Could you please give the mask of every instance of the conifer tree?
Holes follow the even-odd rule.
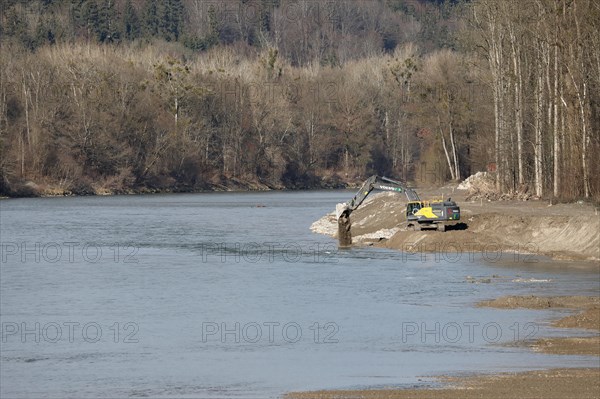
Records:
[[[131,0],[127,0],[124,11],[123,16],[123,31],[125,39],[130,40],[137,39],[140,35],[141,31],[140,26],[140,22],[135,9],[133,5]]]
[[[146,6],[144,16],[144,34],[147,36],[151,36],[153,37],[159,35],[159,17],[158,0],[149,0]]]

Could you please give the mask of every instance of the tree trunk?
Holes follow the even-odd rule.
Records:
[[[25,114],[26,124],[27,142],[27,146],[28,144],[30,151],[31,149],[32,142],[30,129],[29,108],[29,95],[28,91],[26,87],[25,81],[23,81],[23,91],[25,103]],[[23,79],[25,79],[25,75],[23,73]]]
[[[587,126],[585,113],[585,109],[587,93],[587,86],[585,82],[583,82],[583,98],[580,104],[580,110],[582,122],[582,164],[583,172],[584,194],[585,198],[590,198],[590,193],[589,174],[588,169],[587,154],[589,142],[589,138],[587,130]]]
[[[580,90],[579,86],[575,81],[573,74],[567,67],[567,69],[572,80],[577,96],[579,105],[582,128],[582,162],[583,178],[584,194],[585,198],[589,198],[590,194],[588,163],[587,155],[589,142],[588,127],[586,115],[587,94],[586,69],[584,63],[583,54],[579,54],[581,58],[580,66],[582,74],[582,90]],[[580,48],[581,40],[580,24],[577,12],[577,5],[574,1],[573,5],[575,21],[577,44],[576,48]]]
[[[553,122],[554,126],[554,159],[553,170],[554,174],[553,185],[553,193],[554,197],[558,198],[560,194],[560,179],[559,175],[560,161],[560,155],[561,151],[560,146],[560,137],[558,113],[559,113],[558,94],[559,83],[558,56],[558,45],[555,45],[554,50],[554,78],[553,97],[552,104],[553,102],[554,118]]]
[[[494,158],[496,166],[496,191],[502,191],[503,187],[503,178],[504,170],[502,149],[502,98],[503,92],[502,85],[503,81],[502,62],[502,44],[503,38],[499,31],[501,27],[498,21],[499,15],[497,7],[499,3],[494,2],[484,3],[483,12],[485,16],[482,22],[482,29],[486,35],[487,49],[487,56],[492,77],[492,88],[494,107],[494,113],[495,145]],[[479,23],[479,17],[475,7],[474,19]]]
[[[551,86],[551,68],[550,70],[551,63],[550,59],[551,53],[550,45],[548,44],[545,49],[546,50],[544,54],[545,58],[544,62],[545,62],[546,71],[545,75],[546,85],[546,103],[547,107],[546,118],[546,129],[547,135],[552,127],[552,111],[553,113],[551,95],[552,91]],[[550,155],[553,156],[553,148]],[[550,176],[547,177],[550,179]]]
[[[452,119],[449,124],[450,136],[451,145],[452,149],[454,164],[454,179],[459,181],[460,177],[460,168],[458,158],[457,151],[454,138],[454,131],[452,121]]]
[[[24,177],[25,161],[25,149],[23,135],[19,133],[20,154],[21,155],[20,164],[20,177],[22,178]]]
[[[500,144],[500,102],[499,95],[500,97],[500,92],[497,86],[498,84],[494,82],[493,98],[494,96],[494,107],[495,129],[495,151],[496,177],[496,187],[497,191],[502,191],[502,186],[500,168],[500,153],[501,149]]]
[[[517,152],[518,174],[518,181],[519,185],[524,184],[523,157],[523,123],[522,100],[522,89],[523,81],[521,69],[521,62],[519,58],[519,52],[517,49],[517,40],[514,31],[511,31],[512,56],[513,60],[513,66],[515,75],[514,90],[515,122],[515,128],[517,136]]]
[[[450,141],[452,153],[453,165],[451,165],[451,169],[453,169],[453,180],[460,180],[460,170],[457,151],[454,136],[453,117],[450,109],[451,101],[449,92],[447,92],[446,95],[447,106],[448,122]]]
[[[539,198],[543,196],[543,171],[542,167],[543,161],[542,124],[543,91],[542,93],[543,80],[541,74],[537,78],[536,93],[535,125],[534,161],[535,167],[535,184],[536,194]]]
[[[589,142],[586,115],[587,86],[584,80],[583,84],[583,90],[580,89],[570,69],[568,71],[574,86],[578,101],[579,114],[581,119],[582,149],[582,164],[583,174],[584,194],[585,198],[589,198],[590,194],[589,179],[588,162],[587,155]]]
[[[452,180],[456,180],[455,171],[451,161],[447,147],[445,138],[440,118],[438,117],[439,133],[440,133],[442,144],[446,158],[447,162],[451,175]]]

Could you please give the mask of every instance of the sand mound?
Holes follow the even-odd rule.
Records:
[[[528,202],[516,201],[486,202],[482,204],[462,201],[457,198],[462,214],[460,224],[449,227],[446,233],[431,231],[418,232],[407,231],[405,214],[406,196],[397,193],[383,192],[370,196],[361,207],[351,214],[353,239],[355,243],[365,242],[384,241],[377,245],[402,250],[413,244],[419,244],[414,250],[420,252],[432,252],[442,250],[450,252],[469,252],[492,251],[514,252],[549,256],[556,259],[600,261],[600,218],[592,206],[567,204],[550,206],[539,201]],[[315,233],[337,237],[337,223],[332,205],[332,212],[314,223],[311,228]],[[423,189],[424,197],[440,194],[438,189],[434,191]],[[453,196],[462,196],[457,191]]]
[[[379,241],[383,239],[389,239],[401,230],[404,224],[404,215],[406,204],[406,198],[404,194],[388,192],[381,192],[369,196],[361,206],[351,215],[353,243],[355,243]],[[337,238],[337,223],[335,212],[333,211],[314,222],[311,226],[311,231]]]
[[[470,191],[472,190],[487,191],[495,191],[495,184],[494,180],[492,176],[486,172],[477,172],[476,174],[472,175],[459,184],[457,188],[459,190],[466,190]]]

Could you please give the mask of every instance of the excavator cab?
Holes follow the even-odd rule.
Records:
[[[407,220],[416,220],[417,218],[415,215],[420,211],[423,206],[422,202],[416,201],[412,201],[414,202],[410,202],[407,204],[406,213]]]

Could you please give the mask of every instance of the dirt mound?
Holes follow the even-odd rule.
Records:
[[[445,191],[445,195],[453,195],[461,207],[461,222],[449,227],[446,233],[431,231],[416,232],[407,230],[405,214],[406,199],[402,194],[385,192],[370,196],[360,208],[351,214],[353,243],[379,242],[375,245],[394,249],[421,252],[482,252],[519,253],[548,256],[556,259],[600,261],[600,217],[592,206],[572,204],[566,204],[551,206],[540,201],[525,202],[519,201],[479,202],[466,202],[460,193]],[[314,223],[311,228],[315,232],[337,238],[337,222],[333,212]],[[439,190],[422,190],[424,195],[435,196],[440,194]]]
[[[382,192],[369,196],[361,206],[351,214],[352,229],[351,227],[353,242],[357,244],[368,242],[375,242],[389,239],[402,229],[402,227],[405,223],[404,215],[406,210],[406,199],[403,194],[387,192]],[[326,235],[337,238],[338,234],[338,225],[335,215],[335,211],[316,221],[310,226],[313,232]]]
[[[466,179],[460,184],[458,185],[457,190],[467,190],[467,200],[475,199],[474,200],[484,199],[489,200],[497,200],[501,195],[496,189],[494,178],[488,172],[477,172],[476,174],[472,175]]]
[[[457,190],[467,191],[466,200],[481,200],[481,199],[489,201],[508,200],[517,200],[526,201],[540,198],[529,192],[528,186],[524,185],[514,192],[504,193],[497,191],[494,178],[490,173],[484,172],[478,172],[475,174],[470,176],[457,186]]]
[[[470,176],[457,186],[457,190],[465,190],[469,191],[473,190],[488,191],[495,191],[495,182],[492,176],[486,172],[478,172],[475,174]]]
[[[385,243],[385,247],[397,249],[410,249],[412,243],[417,246],[411,250],[421,252],[447,251],[452,252],[483,252],[494,253],[513,252],[548,256],[558,259],[587,260],[600,260],[600,226],[597,218],[557,216],[518,216],[493,213],[485,213],[464,218],[464,222],[455,226],[450,226],[447,233],[400,231]]]
[[[312,232],[329,236],[333,237],[337,237],[337,222],[335,216],[335,211],[324,216],[318,220],[312,223],[310,228]]]

